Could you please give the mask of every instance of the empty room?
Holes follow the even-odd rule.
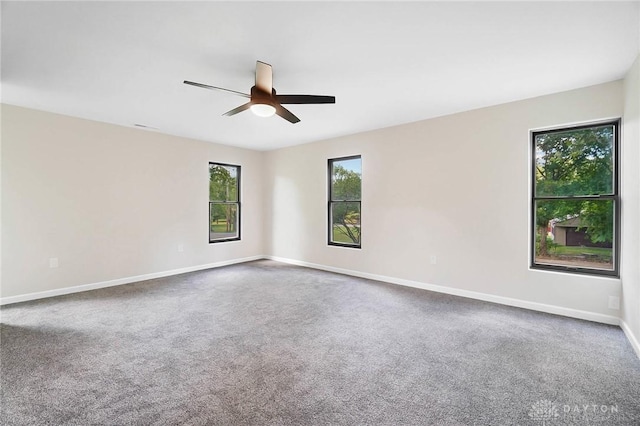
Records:
[[[640,1],[366,2],[1,1],[0,425],[640,425]]]

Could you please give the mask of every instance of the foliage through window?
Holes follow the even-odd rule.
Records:
[[[532,267],[537,268],[618,276],[619,223],[618,166],[618,143],[619,121],[607,123],[537,132],[532,133],[533,160],[532,221]]]
[[[209,189],[209,243],[217,242],[240,240],[240,166],[217,163],[209,163],[210,182]]]
[[[361,157],[357,156],[329,159],[329,201],[328,206],[329,228],[328,232],[330,245],[336,245],[359,248],[361,247]]]

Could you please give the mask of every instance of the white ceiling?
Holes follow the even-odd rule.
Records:
[[[261,150],[299,144],[621,79],[639,52],[639,2],[518,2],[512,3],[470,2],[349,2],[327,3],[303,2],[2,2],[1,102],[127,126],[141,124],[157,128],[159,132]],[[294,125],[276,116],[264,120],[247,111],[229,118],[221,114],[247,101],[240,96],[183,85],[185,79],[248,93],[253,84],[256,59],[273,64],[274,86],[278,93],[336,95],[336,105],[288,105],[302,121]]]

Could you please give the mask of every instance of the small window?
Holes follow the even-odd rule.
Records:
[[[240,215],[241,211],[240,198],[240,174],[241,170],[240,166],[217,163],[209,163],[210,180],[209,191],[209,243],[240,240]]]
[[[619,220],[618,167],[619,121],[537,132],[532,133],[532,250],[532,267],[570,272],[618,276]]]
[[[361,185],[362,169],[360,156],[343,157],[328,160],[329,191],[328,214],[328,244],[356,248],[361,248]]]

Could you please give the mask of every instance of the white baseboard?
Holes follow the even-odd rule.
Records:
[[[363,272],[333,267],[301,261],[273,256],[265,256],[265,258],[280,262],[322,270],[379,281],[427,290],[442,293],[490,302],[532,310],[602,323],[613,325],[620,325],[620,321],[619,317],[551,305],[483,293],[443,286],[396,278]]]
[[[640,359],[640,342],[636,336],[633,333],[628,325],[625,321],[621,319],[620,321],[620,325],[636,354]]]
[[[257,260],[264,259],[263,255],[249,257],[193,266],[160,272],[128,277],[106,281],[75,286],[21,295],[0,298],[0,305],[4,305],[45,298],[75,293],[132,283],[147,280],[175,275],[202,270],[214,268]]]
[[[159,272],[76,286],[15,296],[0,298],[0,305],[5,305],[51,297],[81,292],[181,274],[191,272],[258,260],[267,259],[285,263],[352,276],[395,284],[463,297],[559,315],[613,325],[617,325],[621,327],[635,352],[640,359],[640,343],[629,327],[624,321],[617,317],[579,310],[527,301],[449,287],[431,284],[340,268],[274,256],[257,255],[253,256]]]

